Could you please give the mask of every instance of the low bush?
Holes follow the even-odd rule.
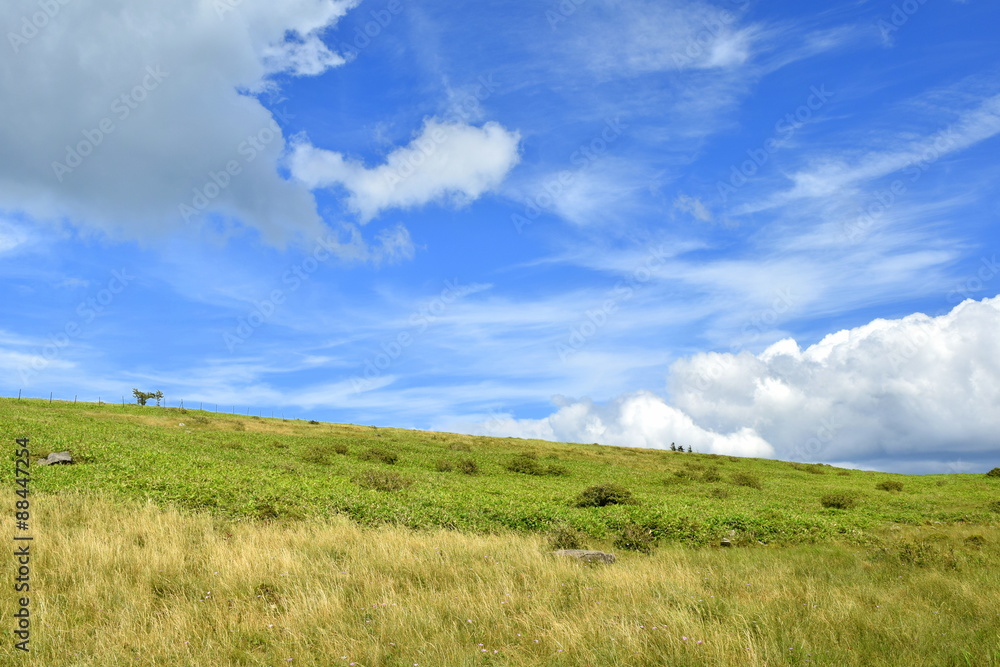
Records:
[[[719,499],[724,499],[729,497],[730,493],[727,489],[720,487],[713,487],[709,493],[711,497]]]
[[[321,444],[314,444],[307,447],[300,456],[300,459],[305,462],[320,465],[329,465],[333,456],[336,454],[334,447],[328,444],[325,443]]]
[[[479,473],[479,467],[475,460],[465,458],[467,459],[460,459],[456,464],[456,469],[460,472],[467,475],[475,475]]]
[[[1000,513],[1000,501],[993,501],[987,504],[987,509],[993,512]]]
[[[548,534],[548,545],[551,550],[570,549],[586,549],[586,535],[579,531],[567,525],[559,525]]]
[[[308,424],[309,423],[311,425],[319,425],[320,423],[319,421],[313,420],[309,420]]]
[[[987,477],[993,477],[1000,478],[1000,467],[996,468],[994,468],[988,472],[986,474]]]
[[[339,455],[346,455],[348,452],[348,448],[347,444],[340,442],[332,444],[332,447],[334,452]]]
[[[636,504],[636,501],[629,490],[617,484],[605,484],[590,486],[582,492],[574,503],[576,507],[602,507],[619,504]]]
[[[398,454],[382,448],[374,447],[368,449],[360,454],[358,458],[362,460],[371,461],[378,461],[390,465],[394,465],[398,460]]]
[[[721,475],[717,469],[712,468],[707,470],[702,474],[701,479],[704,482],[709,483],[721,481],[722,478]]]
[[[354,482],[361,487],[373,490],[389,492],[402,490],[412,485],[413,480],[403,477],[397,473],[391,471],[371,470],[366,470],[353,478]]]
[[[568,476],[570,473],[569,469],[563,466],[551,464],[545,467],[545,474],[555,476]]]
[[[524,474],[535,475],[545,475],[545,469],[538,462],[535,457],[527,454],[522,454],[514,457],[508,461],[505,467],[508,471]]]
[[[454,470],[454,464],[450,461],[446,459],[439,459],[435,464],[435,470],[439,472],[450,472]]]
[[[880,482],[876,485],[876,489],[881,490],[893,492],[898,492],[903,490],[903,486],[902,482],[895,480],[885,480]]]
[[[647,554],[652,553],[656,546],[657,540],[650,529],[634,524],[629,524],[622,529],[614,541],[613,545],[617,548]]]
[[[821,505],[826,508],[843,509],[849,509],[855,506],[856,502],[855,497],[845,493],[833,493],[824,495],[820,499]]]
[[[763,488],[763,485],[758,476],[747,473],[736,473],[731,476],[731,481],[734,485],[743,486],[759,490]]]

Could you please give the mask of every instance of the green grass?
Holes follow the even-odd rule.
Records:
[[[34,456],[69,449],[82,465],[34,469],[34,488],[49,493],[77,490],[152,501],[189,510],[204,510],[229,518],[328,518],[341,514],[363,525],[396,524],[419,529],[442,527],[481,533],[508,531],[544,532],[563,525],[600,539],[612,539],[628,525],[645,526],[661,544],[707,545],[735,530],[742,544],[806,544],[833,538],[860,539],[866,532],[891,524],[918,525],[957,522],[987,524],[998,519],[992,504],[1000,500],[1000,479],[979,474],[907,476],[793,464],[780,461],[503,438],[493,438],[360,426],[253,418],[182,409],[0,399],[0,434],[8,441],[29,434]],[[578,508],[579,495],[590,486],[616,484],[632,494],[634,503]],[[373,468],[394,470],[407,483],[394,493],[383,493],[362,482]],[[822,498],[838,495],[855,499],[849,509],[823,508]],[[475,475],[442,471],[440,461],[460,458]],[[902,491],[878,491],[881,482],[906,480]],[[10,466],[2,473],[9,483]]]
[[[0,399],[0,435],[13,455],[15,438],[30,437],[33,460],[68,448],[80,465],[32,468],[32,654],[15,654],[7,622],[0,663],[51,667],[269,665],[448,666],[621,665],[1000,665],[1000,478],[980,475],[903,476],[766,460],[241,417],[183,410]],[[545,553],[552,548],[614,549],[618,560],[612,565],[589,565]],[[0,601],[5,610],[15,608],[10,559]],[[1,473],[11,506],[15,498],[12,460]]]

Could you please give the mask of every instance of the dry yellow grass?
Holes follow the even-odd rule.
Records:
[[[203,515],[185,515],[151,506],[118,506],[89,495],[34,496],[31,654],[15,652],[9,632],[0,653],[2,664],[65,665],[364,665],[754,665],[799,664],[857,665],[996,664],[1000,661],[996,535],[970,540],[962,528],[904,530],[869,548],[829,545],[778,549],[662,549],[650,557],[621,553],[615,565],[587,566],[548,555],[542,537],[521,535],[475,536],[449,531],[416,532],[400,528],[362,529],[348,522],[272,524],[229,522]],[[13,591],[4,584],[4,609],[13,609]]]

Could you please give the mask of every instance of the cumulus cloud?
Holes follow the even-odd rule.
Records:
[[[311,188],[341,186],[348,192],[348,204],[366,222],[385,209],[416,207],[439,199],[461,205],[497,188],[507,174],[519,161],[519,132],[507,130],[496,122],[489,122],[480,127],[468,124],[431,118],[426,120],[419,134],[406,146],[394,149],[386,158],[385,163],[372,168],[336,152],[315,147],[304,140],[296,145],[290,159],[290,168],[293,176]]]
[[[803,350],[792,338],[779,341],[759,354],[701,353],[675,362],[669,371],[669,400],[644,391],[622,397],[602,406],[585,400],[564,404],[554,414],[539,420],[493,419],[480,427],[485,433],[657,448],[676,442],[703,452],[761,456],[804,461],[851,462],[855,464],[908,466],[910,470],[946,472],[958,465],[985,465],[997,454],[1000,410],[1000,297],[978,301],[966,300],[948,313],[934,317],[918,313],[896,320],[877,319],[863,326],[834,333]]]
[[[200,0],[75,0],[71,3],[52,3],[52,16],[44,16],[35,0],[13,0],[0,7],[0,23],[12,28],[0,76],[0,141],[6,153],[0,164],[0,209],[20,211],[37,220],[66,220],[139,239],[181,227],[208,211],[257,229],[267,241],[281,242],[297,234],[315,235],[322,227],[313,198],[306,188],[280,177],[277,167],[286,143],[273,118],[255,94],[276,90],[274,75],[316,75],[344,61],[321,43],[320,35],[357,2],[353,0],[293,0],[277,3],[213,3]],[[185,205],[198,215],[185,215]]]
[[[588,401],[568,402],[552,415],[541,420],[516,420],[510,417],[497,416],[483,424],[481,431],[488,435],[516,435],[523,437],[572,442],[593,442],[621,446],[659,448],[668,448],[672,442],[691,446],[699,452],[733,454],[745,456],[768,457],[774,454],[772,447],[748,427],[728,434],[720,434],[696,425],[690,417],[651,393],[641,391],[617,399],[604,406]]]

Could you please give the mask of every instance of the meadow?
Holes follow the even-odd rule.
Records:
[[[982,474],[907,476],[767,460],[247,417],[181,409],[0,399],[0,434],[11,452],[0,479],[14,511],[14,438],[31,437],[32,459],[70,449],[78,465],[32,468],[32,524],[34,532],[32,652],[16,652],[7,627],[0,657],[4,664],[75,665],[773,665],[969,665],[1000,664],[1000,535],[1000,479]],[[614,551],[615,564],[589,565],[548,554],[556,547],[585,547]],[[4,609],[15,606],[12,585],[3,584]],[[585,494],[595,485],[619,494]],[[4,570],[13,582],[14,558]]]

